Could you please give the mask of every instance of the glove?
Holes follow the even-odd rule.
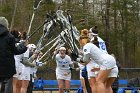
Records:
[[[78,57],[79,56],[74,53],[71,53],[71,56],[74,61],[76,61]]]
[[[74,70],[72,69],[74,68],[70,68],[70,71]]]
[[[76,61],[80,63],[86,63],[84,62],[83,62],[82,58],[77,58]]]
[[[42,66],[44,64],[41,62],[36,62],[36,66]]]
[[[25,56],[21,62],[22,64],[26,66],[35,67],[35,65],[36,64],[32,63],[32,59],[29,59],[26,57]]]

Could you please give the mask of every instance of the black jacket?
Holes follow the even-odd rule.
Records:
[[[13,76],[16,72],[15,68],[15,64],[14,55],[16,55],[24,53],[27,49],[24,45],[25,44],[19,44],[19,45],[17,48],[15,45],[16,41],[15,43],[15,37],[14,39],[13,35],[11,35],[7,28],[1,25],[0,26],[0,78],[9,78]]]

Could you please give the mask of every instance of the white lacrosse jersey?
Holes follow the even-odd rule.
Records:
[[[14,55],[14,59],[15,59],[15,66],[16,66],[16,68],[22,68],[23,67],[23,64],[21,63],[23,61],[23,57],[28,57],[29,55],[27,55],[28,53],[27,52],[28,50],[24,53],[19,55]],[[16,46],[19,45],[20,43],[16,43]],[[26,53],[27,53],[27,54]],[[20,67],[19,67],[20,66]]]
[[[67,55],[65,55],[65,58],[61,58],[59,53],[58,55],[57,53],[56,58],[57,67],[56,68],[58,69],[65,70],[69,70],[70,68],[70,66],[69,65],[74,63],[72,62],[70,57]]]
[[[24,78],[22,77],[27,75],[24,75],[28,72],[30,72],[30,67],[27,67],[20,62],[22,62],[24,57],[29,57],[29,49],[26,49],[28,50],[24,53],[19,55],[14,55],[16,68],[17,76],[18,79],[21,80]],[[30,79],[29,77],[28,80]],[[20,76],[19,74],[20,72]],[[30,75],[30,74],[29,73],[29,75]]]
[[[23,63],[21,63],[23,55],[24,54],[19,54],[21,55],[14,55],[15,62],[15,66],[18,67],[20,63],[21,64]]]
[[[99,44],[99,47],[103,52],[108,53],[106,47],[104,40],[102,39],[98,36],[97,36]]]
[[[106,62],[106,57],[108,57],[108,54],[107,54],[103,52],[101,51],[103,50],[101,50],[95,45],[91,43],[87,43],[83,48],[84,55],[89,54],[90,54],[91,61],[92,60],[93,60],[98,64],[103,64],[101,63]]]
[[[22,70],[24,74],[25,73],[30,72],[30,68],[32,67],[26,66],[24,65]],[[23,57],[25,57],[29,58],[29,54],[30,50],[28,48],[27,50],[23,55]]]

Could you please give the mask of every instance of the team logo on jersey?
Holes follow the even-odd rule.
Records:
[[[88,51],[86,50],[88,49],[84,49],[84,52]]]

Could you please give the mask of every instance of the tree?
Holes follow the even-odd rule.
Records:
[[[106,5],[105,18],[105,32],[106,38],[106,42],[108,49],[109,52],[110,40],[110,33],[109,35],[110,31],[110,0],[108,0],[106,1]]]
[[[10,30],[12,29],[14,25],[14,21],[15,17],[18,4],[18,0],[15,0],[15,6],[13,14],[11,23]]]

